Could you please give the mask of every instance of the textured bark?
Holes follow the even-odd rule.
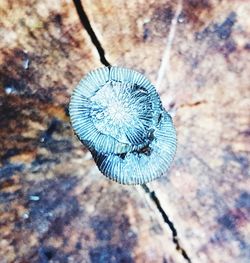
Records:
[[[0,262],[187,262],[189,257],[192,262],[247,262],[250,256],[250,219],[249,158],[250,58],[249,54],[250,21],[248,16],[250,9],[250,1],[188,0],[178,1],[97,1],[83,0],[82,4],[109,63],[133,68],[145,73],[152,80],[160,94],[164,105],[173,115],[178,135],[178,151],[171,171],[162,178],[149,184],[147,190],[154,191],[151,195],[139,187],[122,186],[107,180],[97,169],[90,155],[75,137],[70,126],[67,111],[70,93],[80,78],[90,70],[102,65],[95,45],[81,23],[72,1],[10,1],[0,0],[0,160]],[[176,244],[181,247],[177,251]]]

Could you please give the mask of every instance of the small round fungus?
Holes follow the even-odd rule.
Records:
[[[176,149],[176,133],[171,118],[163,108],[159,97],[153,85],[141,74],[133,70],[119,67],[107,67],[94,70],[81,80],[73,92],[69,106],[69,110],[72,126],[76,134],[83,144],[90,150],[99,169],[104,175],[113,180],[123,184],[142,184],[161,176],[169,167],[173,159]]]

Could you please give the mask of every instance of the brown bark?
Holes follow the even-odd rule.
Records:
[[[97,49],[81,23],[72,1],[14,1],[0,0],[0,177],[0,262],[96,262],[187,262],[189,257],[192,262],[246,262],[250,256],[249,235],[249,198],[249,139],[250,73],[249,40],[250,32],[249,1],[120,1],[82,1],[85,12],[109,62],[113,65],[130,67],[145,73],[157,87],[165,108],[173,114],[178,136],[178,151],[171,171],[161,179],[148,184],[151,194],[147,193],[139,186],[123,186],[107,180],[97,169],[89,153],[74,136],[69,123],[67,108],[71,92],[82,76],[92,69],[102,66]],[[177,251],[176,244],[181,247]]]

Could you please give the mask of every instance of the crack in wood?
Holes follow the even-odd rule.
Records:
[[[142,185],[143,190],[147,193],[161,215],[164,221],[168,226],[170,229],[172,233],[172,239],[174,243],[176,246],[176,250],[181,253],[183,257],[187,262],[191,263],[191,260],[187,254],[187,252],[180,245],[176,228],[175,229],[174,223],[169,220],[169,218],[164,210],[161,205],[159,200],[154,191],[151,191],[145,183],[144,185]],[[99,54],[101,63],[105,66],[111,66],[111,64],[106,60],[105,56],[105,52],[94,31],[87,16],[87,15],[84,10],[80,0],[73,0],[76,9],[80,20],[83,26],[86,30],[89,35]]]
[[[93,29],[91,25],[88,17],[86,13],[80,0],[73,0],[77,13],[81,22],[81,23],[87,32],[90,37],[92,42],[96,48],[99,54],[101,63],[105,66],[109,66],[111,65],[107,60],[105,56],[105,52]]]
[[[178,234],[173,222],[171,222],[168,216],[162,207],[159,200],[154,191],[151,191],[147,185],[143,183],[142,187],[144,191],[148,194],[149,194],[150,198],[154,204],[161,215],[164,221],[168,226],[170,229],[172,233],[172,239],[174,243],[176,246],[176,250],[181,253],[183,257],[187,262],[191,263],[191,260],[184,248],[180,245],[178,237]]]

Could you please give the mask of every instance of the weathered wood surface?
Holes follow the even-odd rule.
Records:
[[[71,91],[82,76],[91,69],[101,66],[97,52],[81,24],[71,1],[14,1],[0,0],[0,162],[0,262],[187,262],[172,243],[172,234],[152,200],[140,187],[125,187],[109,181],[99,173],[89,154],[74,136],[70,127],[66,109]],[[154,190],[163,208],[177,229],[179,241],[192,262],[248,262],[250,257],[250,198],[249,161],[250,55],[250,1],[191,0],[181,1],[86,1],[82,2],[86,12],[111,64],[126,66],[142,71],[153,81],[161,95],[164,106],[173,113],[178,135],[178,150],[174,165],[167,176],[150,184],[149,188]]]

